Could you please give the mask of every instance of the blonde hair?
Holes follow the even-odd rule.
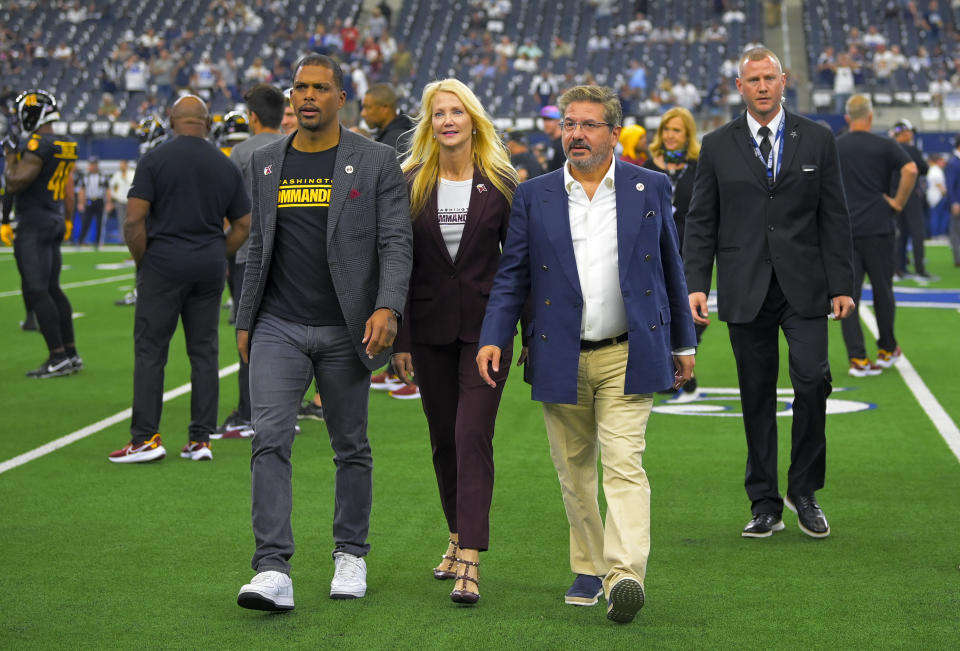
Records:
[[[872,101],[869,96],[861,94],[855,94],[848,99],[845,105],[845,114],[851,121],[864,120],[868,118],[873,111]]]
[[[742,76],[744,67],[748,61],[761,61],[768,58],[773,60],[776,65],[779,74],[783,74],[782,65],[777,55],[771,50],[763,46],[756,46],[745,51],[741,56],[738,65],[738,77]]]
[[[697,139],[697,131],[694,117],[688,109],[681,107],[673,107],[664,113],[661,119],[655,134],[653,142],[650,146],[651,154],[655,156],[663,156],[665,151],[662,135],[663,130],[667,122],[674,118],[679,117],[683,123],[687,139],[686,146],[688,159],[698,159],[700,151],[700,144]]]
[[[439,92],[450,92],[460,100],[471,119],[475,131],[471,140],[473,164],[481,171],[506,198],[508,202],[512,202],[514,191],[519,182],[518,174],[511,164],[509,152],[496,130],[491,119],[474,93],[464,84],[457,79],[449,78],[427,84],[423,92],[420,111],[415,117],[415,124],[409,150],[405,154],[401,167],[405,174],[414,173],[410,190],[411,216],[415,219],[424,208],[439,178],[439,145],[434,138],[431,113],[433,100]]]

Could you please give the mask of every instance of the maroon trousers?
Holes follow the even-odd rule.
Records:
[[[498,382],[495,389],[486,385],[480,377],[476,364],[477,342],[457,342],[439,346],[413,344],[411,353],[431,439],[434,465],[442,506],[450,532],[458,533],[460,547],[487,550],[489,541],[489,511],[492,498],[494,475],[493,442],[495,420],[512,359],[512,347],[503,351],[499,372],[491,375]]]

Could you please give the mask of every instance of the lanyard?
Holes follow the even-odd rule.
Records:
[[[776,177],[779,177],[782,163],[782,158],[784,138],[785,116],[781,116],[781,120],[776,132],[773,145],[765,163],[768,186],[772,186]],[[752,135],[747,135],[750,141],[758,158],[762,163],[764,162],[762,154],[756,140]],[[774,174],[774,149],[777,148],[776,167],[776,174]]]

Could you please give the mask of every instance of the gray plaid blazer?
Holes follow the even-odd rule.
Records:
[[[412,265],[412,238],[407,189],[394,149],[341,128],[333,179],[333,189],[327,221],[327,257],[335,290],[356,350],[364,364],[372,370],[383,366],[389,360],[390,348],[371,360],[367,357],[362,340],[366,321],[376,308],[389,308],[403,312]],[[285,155],[292,138],[292,134],[255,151],[251,159],[252,205],[250,244],[236,324],[237,329],[251,331],[251,339],[269,274],[276,229],[278,188]]]

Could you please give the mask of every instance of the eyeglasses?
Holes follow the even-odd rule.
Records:
[[[583,121],[579,122],[570,120],[565,120],[560,123],[562,129],[567,132],[574,132],[578,126],[586,132],[590,133],[595,132],[601,128],[613,126],[609,123],[605,122]]]

